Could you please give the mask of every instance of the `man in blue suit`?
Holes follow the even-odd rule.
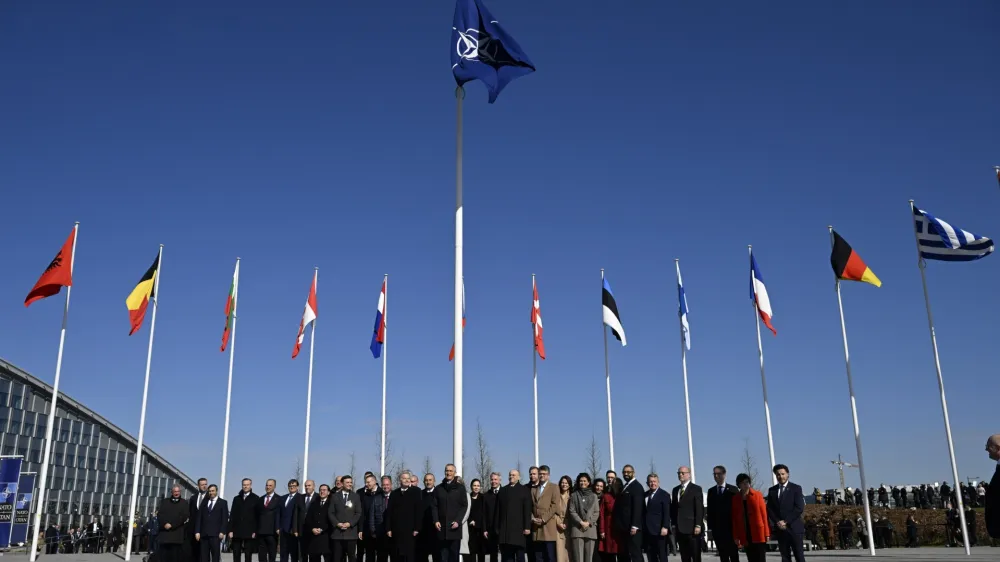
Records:
[[[658,475],[650,474],[647,478],[646,504],[644,521],[645,545],[649,562],[667,562],[667,537],[671,526],[670,515],[670,509],[671,503],[670,494],[660,488]]]
[[[298,531],[295,527],[295,520],[294,515],[296,502],[299,495],[298,491],[299,485],[298,480],[293,478],[287,482],[288,493],[281,498],[279,517],[280,549],[280,562],[299,562],[299,555],[300,551]]]
[[[200,562],[220,562],[221,554],[221,544],[228,530],[229,512],[226,500],[217,497],[218,490],[216,485],[210,485],[207,490],[207,496],[203,504],[197,513],[194,527],[195,531],[194,537],[200,553]]]
[[[789,471],[787,465],[779,464],[774,466],[773,472],[776,477],[778,484],[769,489],[767,499],[767,513],[772,535],[777,538],[782,562],[791,562],[793,553],[796,562],[804,562],[803,542],[805,530],[802,518],[805,504],[802,490],[799,485],[789,482]]]

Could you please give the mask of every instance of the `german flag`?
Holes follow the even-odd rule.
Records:
[[[145,273],[127,298],[126,303],[129,313],[131,328],[129,335],[134,334],[141,326],[143,322],[149,302],[155,298],[155,285],[160,259],[159,252],[153,263]]]
[[[831,231],[834,238],[834,242],[831,257],[831,265],[837,278],[843,280],[859,281],[871,284],[877,287],[881,287],[881,282],[878,278],[853,249],[837,232]]]

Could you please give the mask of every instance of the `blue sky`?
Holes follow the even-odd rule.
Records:
[[[539,363],[542,456],[556,474],[580,472],[592,434],[608,459],[598,272],[604,266],[615,291],[630,345],[609,348],[617,461],[668,474],[687,458],[673,260],[680,258],[690,306],[693,347],[688,358],[697,477],[707,483],[714,463],[738,471],[745,437],[761,465],[768,460],[752,310],[748,297],[746,245],[751,243],[769,289],[778,336],[763,336],[777,454],[803,486],[835,486],[838,473],[828,460],[855,455],[826,226],[833,223],[885,283],[881,289],[849,283],[843,295],[870,484],[951,480],[907,200],[966,230],[1000,238],[996,181],[1000,39],[995,27],[1000,8],[992,2],[769,3],[765,6],[493,0],[489,7],[531,56],[539,71],[512,83],[490,107],[482,84],[469,84],[465,114],[466,444],[470,466],[476,419],[481,419],[498,469],[532,461],[530,275],[537,273],[549,359]],[[62,389],[129,431],[137,432],[148,329],[130,338],[124,299],[165,243],[146,432],[147,443],[191,475],[218,480],[228,355],[219,352],[224,302],[236,256],[243,257],[227,489],[241,477],[287,479],[302,451],[307,360],[289,358],[313,267],[320,267],[310,473],[321,481],[346,470],[353,450],[359,471],[375,466],[381,367],[367,349],[382,275],[389,272],[389,434],[412,469],[429,456],[436,472],[451,458],[451,364],[454,219],[454,95],[448,60],[453,2],[386,3],[269,2],[151,4],[7,3],[0,21],[2,233],[2,356],[46,381],[53,378],[62,300],[50,299],[24,309],[22,299],[72,227],[81,224]],[[928,275],[961,477],[989,476],[983,443],[994,425],[998,257],[971,264],[930,263]]]

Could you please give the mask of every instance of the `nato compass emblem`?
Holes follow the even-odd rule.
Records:
[[[32,494],[27,493],[21,495],[20,499],[16,503],[16,509],[20,510],[27,509],[30,504],[32,500]]]
[[[478,59],[479,33],[479,29],[469,28],[464,32],[452,27],[458,33],[458,37],[456,45],[456,52],[462,59],[474,61]]]

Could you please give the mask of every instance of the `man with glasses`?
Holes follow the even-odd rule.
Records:
[[[733,539],[732,522],[732,497],[740,492],[735,486],[726,484],[726,468],[720,465],[713,468],[713,475],[716,485],[708,489],[706,515],[708,527],[716,546],[721,562],[739,562],[738,549]]]
[[[671,504],[671,519],[676,527],[676,535],[682,562],[701,562],[701,539],[702,523],[704,519],[704,498],[702,489],[691,481],[691,473],[689,467],[682,466],[677,469],[677,474],[680,484],[673,489],[673,500]]]

